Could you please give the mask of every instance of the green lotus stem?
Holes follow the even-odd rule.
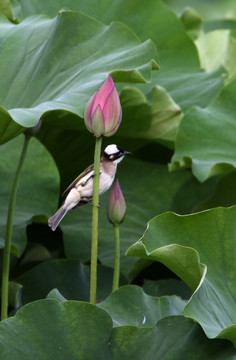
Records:
[[[120,265],[120,249],[119,230],[119,225],[117,224],[113,224],[114,233],[115,241],[115,255],[114,268],[113,279],[113,283],[112,292],[118,289],[119,285],[119,281]]]
[[[16,196],[21,170],[24,162],[30,138],[29,136],[25,135],[24,143],[16,172],[10,196],[7,221],[6,230],[5,246],[3,252],[3,265],[2,280],[1,313],[1,320],[7,319],[8,314],[8,297],[9,275],[10,256],[11,248],[12,233],[13,223],[13,218],[15,206]]]
[[[102,137],[98,137],[100,138],[96,138],[94,158],[94,171],[93,194],[93,199],[92,222],[92,232],[91,255],[91,263],[90,286],[90,303],[96,305],[96,300],[97,278],[97,264],[98,242],[98,220],[99,198],[99,189],[100,167],[101,149],[102,141]]]

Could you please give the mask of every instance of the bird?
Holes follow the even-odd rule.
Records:
[[[54,231],[55,231],[61,221],[69,210],[77,208],[92,201],[93,195],[94,164],[91,164],[71,183],[63,193],[62,196],[66,196],[65,201],[53,216],[49,218],[48,223],[49,227]],[[115,144],[111,144],[106,147],[100,161],[100,170],[99,191],[99,195],[100,195],[107,191],[111,186],[114,180],[117,168],[118,163],[121,162],[126,155],[131,155],[131,152],[125,151]]]

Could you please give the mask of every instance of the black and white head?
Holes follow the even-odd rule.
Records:
[[[112,145],[109,145],[105,148],[103,156],[106,161],[113,162],[114,164],[118,164],[119,162],[123,160],[123,158],[127,155],[131,155],[131,153],[127,151],[125,151],[118,146],[114,144],[110,144]]]

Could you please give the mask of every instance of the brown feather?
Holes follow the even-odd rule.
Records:
[[[86,168],[74,181],[70,184],[62,194],[63,197],[67,195],[72,188],[80,181],[82,177],[87,175],[89,172],[93,171],[94,167],[94,165],[92,164]],[[86,180],[85,184],[87,182]]]

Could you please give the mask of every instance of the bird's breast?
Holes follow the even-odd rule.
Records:
[[[108,175],[110,174],[104,173],[103,172],[100,174],[99,189],[99,194],[102,194],[108,190],[112,184],[113,180],[114,180],[114,176]]]

